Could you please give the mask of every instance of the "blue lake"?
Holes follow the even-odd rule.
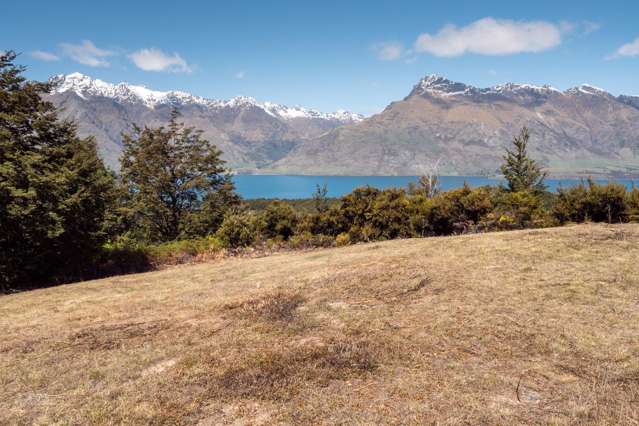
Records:
[[[328,195],[332,197],[338,197],[346,194],[358,187],[369,185],[381,189],[393,187],[401,187],[406,188],[410,182],[416,182],[419,177],[411,176],[312,176],[290,175],[234,175],[233,180],[240,195],[245,199],[266,198],[294,199],[305,198],[310,198],[314,192],[317,184],[322,185],[326,184],[328,189]],[[446,190],[461,187],[466,181],[471,186],[496,185],[501,184],[501,179],[472,176],[441,176],[440,180],[442,189]],[[551,191],[555,191],[560,185],[566,187],[578,184],[581,180],[575,179],[547,179],[546,183]],[[623,184],[630,188],[633,183],[630,179],[616,179],[615,182]],[[608,180],[597,180],[597,182],[604,183]]]

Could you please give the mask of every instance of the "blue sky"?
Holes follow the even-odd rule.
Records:
[[[389,102],[403,98],[422,75],[436,73],[474,85],[487,86],[507,82],[548,83],[562,90],[586,82],[616,93],[639,94],[639,1],[546,1],[524,2],[504,1],[240,1],[199,2],[189,1],[45,1],[39,2],[24,0],[3,5],[4,20],[0,32],[0,49],[13,49],[23,53],[18,61],[28,66],[28,77],[46,80],[50,75],[77,71],[111,82],[127,81],[159,90],[179,89],[210,98],[225,99],[239,94],[291,105],[297,104],[329,111],[342,108],[368,114],[382,110]]]

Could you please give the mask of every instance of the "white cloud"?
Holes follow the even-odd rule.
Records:
[[[506,55],[526,52],[535,53],[550,49],[559,45],[562,39],[562,33],[567,30],[566,24],[559,25],[543,21],[528,21],[498,20],[487,16],[464,27],[458,27],[454,25],[446,25],[440,31],[433,35],[425,33],[420,35],[415,42],[415,48],[417,52],[427,53],[441,57],[454,57],[469,53],[484,55]]]
[[[399,59],[404,55],[405,51],[403,44],[399,42],[392,41],[390,42],[384,42],[375,44],[371,46],[371,50],[375,53],[378,59],[386,61],[391,61]]]
[[[50,62],[51,61],[56,61],[60,59],[58,56],[52,53],[44,51],[38,50],[31,52],[30,54],[33,58],[38,60]]]
[[[104,58],[114,55],[114,52],[96,47],[90,40],[85,40],[79,44],[63,43],[59,45],[63,53],[78,63],[94,67],[107,67],[111,64]]]
[[[615,53],[611,57],[630,57],[639,56],[639,37],[631,42],[625,44],[618,48]]]
[[[165,53],[161,50],[156,48],[150,48],[146,49],[142,49],[129,55],[129,57],[137,67],[145,71],[153,71],[158,72],[162,71],[180,73],[188,73],[193,72],[191,68],[183,58],[178,53],[174,53],[171,55]]]
[[[240,70],[235,74],[235,78],[238,79],[244,79],[246,75],[246,71],[242,70]]]

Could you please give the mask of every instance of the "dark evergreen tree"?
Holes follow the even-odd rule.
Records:
[[[212,234],[217,230],[227,210],[241,201],[234,191],[230,175],[224,166],[220,151],[210,142],[202,137],[202,132],[186,126],[178,121],[179,113],[174,109],[168,127],[135,129],[133,135],[124,135],[124,151],[121,163],[121,179],[127,190],[126,213],[138,236],[149,241],[167,241],[183,237]]]
[[[27,81],[22,75],[25,68],[14,64],[16,53],[9,51],[0,55],[0,288],[4,290],[52,283],[81,275],[91,268],[91,261],[98,252],[104,239],[103,224],[105,215],[110,205],[113,188],[113,177],[98,158],[94,141],[90,138],[82,139],[77,136],[75,124],[68,121],[59,121],[53,104],[42,100],[41,95],[50,91],[48,84]]]
[[[527,127],[524,127],[519,135],[513,139],[513,143],[514,149],[506,149],[506,154],[504,158],[505,163],[501,166],[501,170],[508,183],[508,188],[510,192],[528,191],[538,193],[544,191],[546,188],[544,181],[547,175],[535,161],[528,156],[527,149],[530,137],[530,133]]]

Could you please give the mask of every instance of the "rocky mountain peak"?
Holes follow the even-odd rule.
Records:
[[[414,87],[409,96],[430,94],[439,95],[451,95],[467,93],[473,90],[473,87],[459,82],[455,82],[437,74],[430,74],[421,79]]]
[[[451,80],[436,74],[431,74],[422,78],[413,88],[408,97],[420,96],[444,98],[459,97],[466,97],[476,101],[494,100],[495,97],[528,103],[532,100],[539,101],[552,96],[564,96],[585,95],[610,98],[615,97],[605,90],[589,84],[585,84],[563,91],[548,85],[537,85],[522,83],[507,83],[485,88],[480,88]],[[632,104],[637,102],[629,100],[625,103]]]
[[[254,98],[246,96],[239,96],[226,100],[217,100],[204,98],[181,91],[155,91],[140,85],[134,85],[123,82],[114,85],[76,72],[68,75],[57,75],[50,78],[49,82],[53,84],[52,94],[59,94],[67,92],[72,92],[84,99],[95,97],[104,97],[113,99],[118,102],[142,104],[151,109],[164,104],[180,106],[191,105],[197,105],[213,110],[227,108],[239,109],[250,108],[258,108],[270,115],[279,119],[288,120],[299,118],[327,120],[343,123],[359,122],[365,118],[361,115],[342,110],[326,113],[298,106],[291,107],[270,102],[259,102]]]

